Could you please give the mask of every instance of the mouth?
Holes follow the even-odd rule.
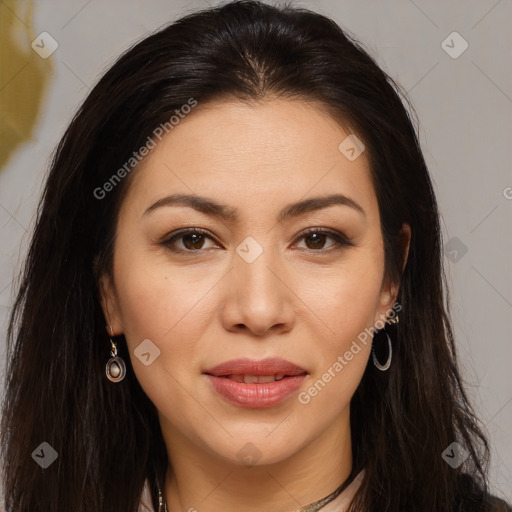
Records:
[[[239,359],[223,363],[204,372],[215,391],[224,399],[231,404],[240,407],[258,409],[273,407],[283,403],[300,388],[308,374],[306,370],[284,359],[269,358],[262,360]]]
[[[269,375],[256,375],[239,374],[235,375],[220,375],[219,377],[227,378],[235,381],[241,383],[249,384],[264,383],[279,381],[283,380],[285,378],[292,377],[292,375],[279,374]],[[304,372],[298,375],[304,375],[307,372]]]
[[[240,383],[239,377],[273,377],[276,381],[288,376],[294,376],[307,373],[306,370],[287,360],[279,358],[266,358],[261,360],[257,360],[246,358],[229,360],[208,370],[204,373],[218,377],[236,377]],[[259,381],[249,380],[247,383]]]

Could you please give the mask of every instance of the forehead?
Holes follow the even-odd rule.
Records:
[[[176,192],[222,198],[224,202],[260,208],[267,208],[276,203],[282,203],[281,197],[297,199],[309,195],[340,193],[353,197],[367,209],[375,200],[368,162],[364,152],[354,160],[348,158],[339,147],[351,134],[350,129],[337,122],[319,103],[294,100],[275,99],[253,104],[235,101],[219,101],[197,106],[191,114],[183,118],[156,146],[144,160],[135,174],[128,194],[143,201],[158,200],[159,195]]]

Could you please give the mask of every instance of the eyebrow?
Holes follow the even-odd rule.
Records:
[[[162,207],[175,206],[183,206],[191,208],[210,216],[220,218],[227,221],[236,222],[239,218],[239,211],[235,208],[227,205],[221,204],[211,199],[201,196],[186,194],[175,194],[161,198],[144,211],[144,216]],[[335,205],[348,206],[364,216],[366,215],[364,209],[354,200],[342,194],[336,194],[332,195],[313,197],[290,204],[283,208],[279,213],[277,217],[278,222]]]

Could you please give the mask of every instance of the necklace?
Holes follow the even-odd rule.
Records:
[[[337,489],[327,496],[304,507],[300,509],[296,512],[317,512],[327,504],[332,501],[351,483],[355,476],[353,471],[349,476]],[[165,499],[162,494],[159,484],[158,479],[156,480],[158,491],[158,504],[159,502],[158,512],[168,512],[167,504]]]

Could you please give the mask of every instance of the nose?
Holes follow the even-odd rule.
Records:
[[[254,261],[241,257],[238,253],[234,255],[232,271],[228,274],[223,284],[225,288],[223,305],[221,313],[223,327],[230,332],[246,332],[256,336],[263,336],[269,333],[276,334],[290,331],[293,327],[294,319],[294,302],[293,285],[290,272],[285,267],[285,263],[279,261],[279,256],[270,249],[264,249]]]

